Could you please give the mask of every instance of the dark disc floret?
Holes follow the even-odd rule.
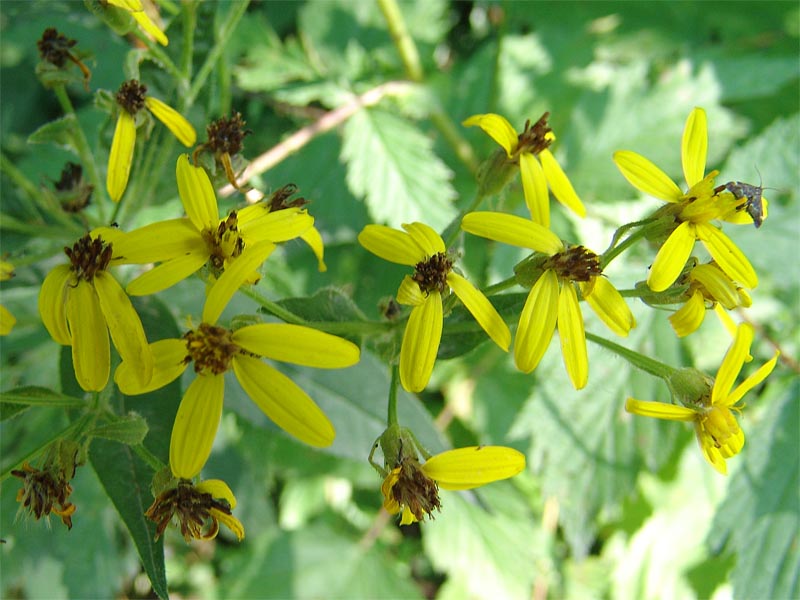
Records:
[[[54,28],[47,28],[43,33],[41,39],[37,41],[37,46],[42,59],[60,68],[64,67],[67,60],[72,60],[70,49],[77,44],[76,40],[71,39],[60,33]]]
[[[239,112],[235,112],[230,118],[222,117],[207,126],[207,133],[208,139],[206,146],[212,150],[215,154],[221,154],[226,153],[232,156],[237,154],[242,150],[244,137],[253,132],[243,129],[246,123]]]
[[[71,247],[65,247],[64,252],[69,257],[71,264],[71,268],[77,277],[85,279],[87,281],[91,281],[98,272],[106,270],[112,257],[112,245],[103,241],[101,237],[92,239],[90,235],[86,234],[81,238]]]
[[[560,278],[578,282],[589,282],[593,278],[602,274],[599,256],[581,245],[577,245],[569,247],[565,250],[550,257],[546,260],[543,266],[546,269],[553,269]]]
[[[448,287],[446,278],[452,268],[453,262],[445,253],[440,252],[425,260],[418,262],[415,266],[415,271],[412,278],[426,295],[433,291],[437,291],[443,293]]]
[[[205,323],[201,323],[197,329],[187,332],[183,337],[187,343],[187,355],[183,362],[194,362],[194,369],[196,373],[210,373],[216,375],[222,374],[229,370],[233,357],[240,352],[239,346],[233,342],[231,330]]]
[[[518,142],[517,153],[531,153],[535,155],[547,148],[553,143],[547,136],[552,130],[547,123],[549,112],[545,112],[539,120],[531,126],[530,119],[526,121],[523,132],[518,135]]]
[[[116,100],[119,105],[132,115],[135,115],[140,109],[144,108],[147,91],[147,87],[136,80],[132,79],[123,83],[116,94]]]

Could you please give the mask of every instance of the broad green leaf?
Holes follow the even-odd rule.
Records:
[[[455,194],[450,182],[451,173],[444,163],[433,153],[431,140],[410,122],[377,108],[358,111],[345,125],[342,155],[348,166],[347,183],[354,195],[364,199],[374,221],[395,227],[415,221],[423,222],[438,230],[444,228],[455,215],[451,202]]]
[[[251,48],[244,59],[243,63],[236,68],[234,72],[238,85],[244,90],[269,92],[281,88],[290,82],[299,81],[313,81],[317,75],[296,39],[290,38],[284,45],[278,40],[268,40],[269,45],[259,45]]]
[[[371,599],[422,598],[407,570],[388,554],[381,544],[359,544],[360,534],[349,533],[322,521],[305,528],[291,532],[282,532],[275,536],[262,536],[253,542],[249,552],[232,554],[227,559],[228,571],[221,578],[220,589],[225,590],[225,596],[233,598],[295,598],[300,599],[325,598]]]
[[[68,408],[69,407],[86,407],[86,401],[80,398],[70,396],[58,393],[49,389],[36,386],[26,386],[0,393],[0,404],[19,404],[31,406],[51,406]]]
[[[535,526],[533,517],[523,505],[521,510],[511,482],[498,482],[472,492],[440,492],[442,507],[433,520],[422,525],[423,545],[436,570],[447,573],[449,579],[459,581],[461,587],[467,591],[466,597],[480,599],[500,598],[515,599],[530,598],[530,590],[536,574],[534,565],[548,557],[548,550],[542,531]],[[493,508],[490,512],[481,506],[484,496],[492,498],[485,504]]]
[[[130,447],[120,443],[98,438],[93,440],[90,450],[90,461],[108,495],[125,523],[137,549],[143,567],[149,578],[154,591],[162,599],[168,598],[164,557],[163,538],[155,542],[156,525],[143,515],[153,500],[150,488],[153,471]]]
[[[341,289],[333,287],[327,287],[319,290],[309,297],[305,298],[286,298],[277,303],[304,320],[313,322],[326,321],[334,322],[349,321],[367,321],[366,317],[358,306],[353,302],[352,298]]]
[[[737,553],[737,559],[731,575],[735,596],[741,598],[795,598],[800,596],[800,550],[797,545],[800,528],[800,444],[798,434],[800,385],[795,378],[792,383],[775,382],[760,399],[767,405],[762,419],[747,430],[747,443],[737,459],[742,463],[732,474],[728,494],[717,513],[708,536],[708,542],[717,553],[724,548]],[[751,397],[749,403],[754,404],[759,400]]]
[[[134,414],[130,414],[115,420],[101,425],[95,428],[90,432],[92,436],[119,442],[126,445],[136,445],[142,443],[148,431],[148,427],[146,422],[141,416]]]

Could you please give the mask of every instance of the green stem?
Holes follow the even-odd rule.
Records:
[[[627,360],[633,365],[641,369],[650,374],[663,379],[666,381],[678,370],[661,362],[619,345],[606,339],[588,332],[585,333],[587,339],[613,352],[619,356]]]
[[[423,82],[424,75],[416,45],[407,28],[398,4],[395,0],[378,0],[378,5],[384,16],[391,36],[402,61],[408,78],[416,82]]]
[[[194,49],[194,36],[196,27],[197,15],[197,2],[183,2],[183,40],[180,69],[183,75],[183,81],[190,82],[192,75],[192,61]]]
[[[186,98],[185,106],[191,106],[204,85],[207,78],[215,67],[238,23],[243,16],[249,4],[249,0],[245,0],[233,6],[229,12],[226,20],[220,29],[214,45],[207,56],[205,61],[199,70]]]
[[[398,425],[397,408],[397,398],[399,382],[399,369],[397,365],[393,365],[391,368],[391,378],[388,402],[387,417],[387,426]]]
[[[445,247],[450,248],[455,242],[460,232],[460,227],[461,221],[465,215],[475,210],[486,197],[479,189],[470,204],[466,208],[461,210],[457,217],[446,227],[443,236],[445,239]]]
[[[517,281],[516,276],[513,276],[494,284],[487,287],[481,290],[486,297],[491,296],[511,288],[519,284]]]
[[[177,83],[180,91],[179,96],[183,96],[183,92],[187,87],[187,82],[182,73],[169,56],[158,43],[152,40],[136,27],[130,31],[143,43],[147,46],[148,50],[157,64],[167,72]]]
[[[100,222],[105,222],[105,213],[106,195],[101,191],[105,189],[102,184],[93,154],[77,117],[76,113],[63,84],[59,84],[52,87],[64,113],[71,119],[73,134],[73,139],[80,159],[87,172],[88,177],[95,190],[94,197],[103,199],[96,203]]]
[[[148,450],[142,443],[131,446],[135,453],[155,471],[156,473],[164,469],[166,466],[162,461]]]

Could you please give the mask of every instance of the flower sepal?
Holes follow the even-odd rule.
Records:
[[[519,168],[518,164],[508,158],[506,151],[502,148],[498,148],[485,160],[479,165],[476,177],[479,185],[478,194],[485,197],[499,194],[515,176]]]
[[[531,289],[540,278],[546,269],[545,263],[550,257],[545,253],[535,252],[515,265],[513,269],[517,283],[526,289]]]
[[[668,386],[674,398],[678,400],[682,405],[688,408],[699,409],[704,409],[710,405],[711,392],[714,380],[697,369],[691,368],[681,368],[674,371],[666,380]]]

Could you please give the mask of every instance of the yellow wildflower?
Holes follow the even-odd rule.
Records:
[[[108,4],[127,12],[134,18],[141,29],[152,37],[160,44],[166,46],[168,45],[168,38],[164,33],[150,18],[145,10],[141,0],[103,0]]]
[[[647,280],[649,287],[654,291],[663,291],[670,287],[679,276],[692,252],[696,240],[700,240],[718,265],[730,278],[751,289],[758,285],[757,275],[746,257],[722,231],[709,222],[715,219],[724,219],[739,222],[748,217],[746,212],[740,210],[746,201],[726,191],[718,194],[714,186],[714,178],[719,171],[712,171],[704,176],[707,151],[707,127],[705,111],[696,107],[688,117],[683,135],[681,153],[684,176],[689,189],[685,194],[665,173],[647,159],[634,152],[623,150],[614,153],[614,161],[626,179],[640,191],[670,203],[665,210],[674,216],[675,227],[656,255]]]
[[[212,277],[216,279],[232,265],[242,261],[252,265],[248,280],[253,284],[258,278],[256,271],[267,255],[259,262],[251,260],[258,245],[264,242],[280,242],[302,235],[313,225],[313,218],[303,209],[295,207],[275,212],[265,211],[257,206],[251,206],[220,219],[216,197],[210,180],[204,169],[191,165],[187,154],[178,157],[176,171],[179,194],[188,217],[154,223],[128,233],[117,243],[114,264],[142,264],[156,262],[162,263],[138,277],[127,286],[128,293],[135,296],[151,294],[167,288],[197,271],[204,265],[208,264]],[[239,287],[218,291],[225,303]],[[211,289],[220,284],[215,282]]]
[[[602,274],[599,257],[581,245],[567,246],[547,228],[535,222],[518,216],[492,212],[473,212],[464,216],[461,226],[467,232],[494,240],[534,250],[544,256],[534,258],[531,264],[538,276],[529,294],[521,314],[515,338],[514,355],[517,368],[527,373],[536,368],[548,347],[556,326],[558,327],[565,367],[575,389],[582,389],[588,381],[588,360],[584,327],[577,291],[606,325],[617,335],[626,336],[635,323],[632,313],[620,294]]]
[[[71,264],[57,266],[46,276],[39,295],[38,306],[43,323],[53,339],[59,344],[71,346],[73,363],[78,382],[85,391],[100,391],[106,386],[110,369],[109,334],[122,359],[132,366],[132,376],[141,386],[149,382],[153,369],[153,359],[141,322],[128,297],[118,283],[106,270],[114,255],[113,244],[106,241],[101,236],[118,239],[122,233],[101,229],[85,235],[72,246],[64,249]]]
[[[367,225],[358,236],[359,243],[370,252],[388,261],[415,267],[414,276],[406,276],[399,287],[396,301],[413,307],[402,340],[399,369],[401,383],[406,390],[413,392],[423,391],[430,378],[441,339],[443,323],[443,297],[452,290],[494,342],[506,351],[510,342],[510,330],[486,297],[463,277],[453,270],[453,261],[447,256],[444,241],[433,229],[423,223],[403,224],[404,232],[380,225]]]
[[[114,379],[124,394],[141,394],[158,389],[179,377],[190,362],[197,375],[184,393],[173,427],[170,446],[170,464],[175,478],[190,479],[198,473],[208,458],[221,416],[224,392],[224,374],[232,370],[244,390],[265,414],[281,428],[307,444],[318,447],[330,446],[335,436],[333,425],[309,396],[286,376],[261,359],[265,358],[320,368],[344,368],[359,362],[360,348],[347,340],[307,327],[290,324],[265,323],[246,326],[233,331],[215,324],[229,296],[221,301],[217,289],[237,289],[245,280],[253,267],[240,259],[222,275],[207,299],[202,316],[202,323],[179,339],[164,339],[151,344],[155,362],[150,383],[141,384],[137,378],[136,365],[124,360],[116,370]],[[264,261],[265,255],[260,249],[255,252],[254,263]]]
[[[568,178],[548,148],[556,138],[547,124],[549,113],[545,113],[532,127],[528,120],[519,136],[505,117],[491,113],[471,116],[463,122],[463,126],[478,126],[500,145],[506,154],[506,161],[518,165],[520,170],[525,200],[533,221],[546,227],[550,227],[550,215],[548,186],[558,201],[581,217],[585,217],[585,209]]]
[[[147,95],[147,87],[135,80],[130,80],[123,83],[116,96],[119,112],[109,158],[107,178],[107,190],[111,199],[116,202],[120,200],[126,189],[132,163],[136,139],[136,115],[142,108],[146,108],[171,131],[184,146],[192,146],[196,140],[196,132],[190,123],[174,109],[163,102]]]
[[[706,460],[721,474],[728,474],[725,460],[739,453],[744,445],[744,435],[733,412],[740,412],[743,406],[737,406],[746,393],[762,382],[772,371],[777,361],[778,353],[735,388],[731,390],[748,356],[754,333],[751,325],[744,323],[739,325],[733,342],[722,362],[715,380],[708,381],[703,375],[693,370],[680,370],[670,381],[671,387],[676,388],[676,381],[680,378],[684,381],[693,381],[688,388],[695,390],[692,394],[677,393],[684,406],[627,398],[625,406],[626,411],[639,415],[669,420],[693,422],[697,439]]]

